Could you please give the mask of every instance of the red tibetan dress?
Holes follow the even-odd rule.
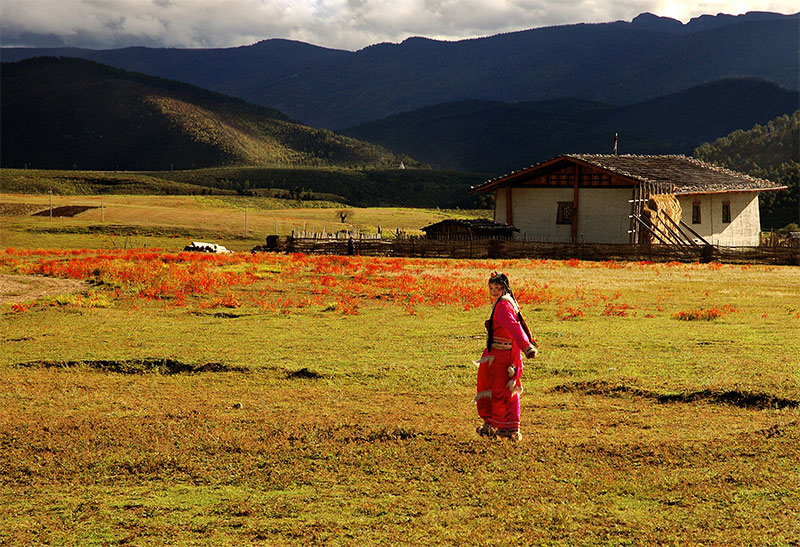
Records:
[[[491,316],[486,328],[491,328],[491,347],[486,347],[480,360],[477,378],[477,393],[475,400],[479,416],[487,423],[498,430],[518,430],[520,425],[520,410],[519,395],[523,389],[519,380],[523,369],[522,351],[535,344],[521,320],[517,303],[508,295],[503,295],[493,306]]]

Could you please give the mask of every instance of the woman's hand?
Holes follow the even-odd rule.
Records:
[[[535,358],[538,353],[538,349],[535,346],[531,345],[529,347],[525,349],[525,357],[529,359],[531,359]]]

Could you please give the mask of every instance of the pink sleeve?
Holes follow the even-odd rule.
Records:
[[[519,348],[523,350],[532,344],[521,326],[511,305],[505,301],[501,301],[497,306],[495,310],[494,320],[497,325],[507,330],[512,337]]]

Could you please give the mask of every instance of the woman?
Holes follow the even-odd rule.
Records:
[[[506,274],[493,273],[489,280],[489,293],[494,302],[492,306],[490,317],[485,324],[487,332],[487,345],[478,364],[477,389],[476,402],[479,416],[484,420],[484,424],[476,430],[479,435],[492,437],[496,435],[516,441],[521,440],[519,396],[523,390],[520,381],[523,366],[522,353],[529,358],[533,358],[537,353],[536,342],[529,330],[520,312],[519,306],[514,298]]]

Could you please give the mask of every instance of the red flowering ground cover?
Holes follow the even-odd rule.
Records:
[[[687,278],[692,271],[719,271],[723,264],[701,264],[604,261],[600,262],[535,260],[457,261],[398,258],[352,257],[324,255],[249,253],[213,254],[185,252],[168,252],[156,249],[109,250],[9,249],[0,252],[0,269],[15,273],[85,281],[112,297],[121,306],[138,300],[157,301],[169,306],[205,309],[250,307],[283,314],[313,306],[347,315],[357,314],[364,305],[396,305],[413,315],[421,308],[451,305],[467,310],[489,304],[484,281],[490,271],[499,271],[522,264],[531,269],[544,272],[565,269],[636,270],[658,275],[663,271],[683,272]],[[553,289],[548,282],[520,275],[514,282],[515,297],[522,305],[554,303],[556,318],[563,320],[585,319],[587,312],[612,317],[638,316],[637,305],[620,301],[620,291],[610,294],[576,285],[573,290]],[[712,307],[674,313],[673,317],[683,320],[720,318],[735,310],[732,305],[722,303]],[[642,317],[651,318],[654,311],[663,311],[659,296],[654,307],[642,307]],[[27,311],[30,305],[15,301],[14,311]]]

